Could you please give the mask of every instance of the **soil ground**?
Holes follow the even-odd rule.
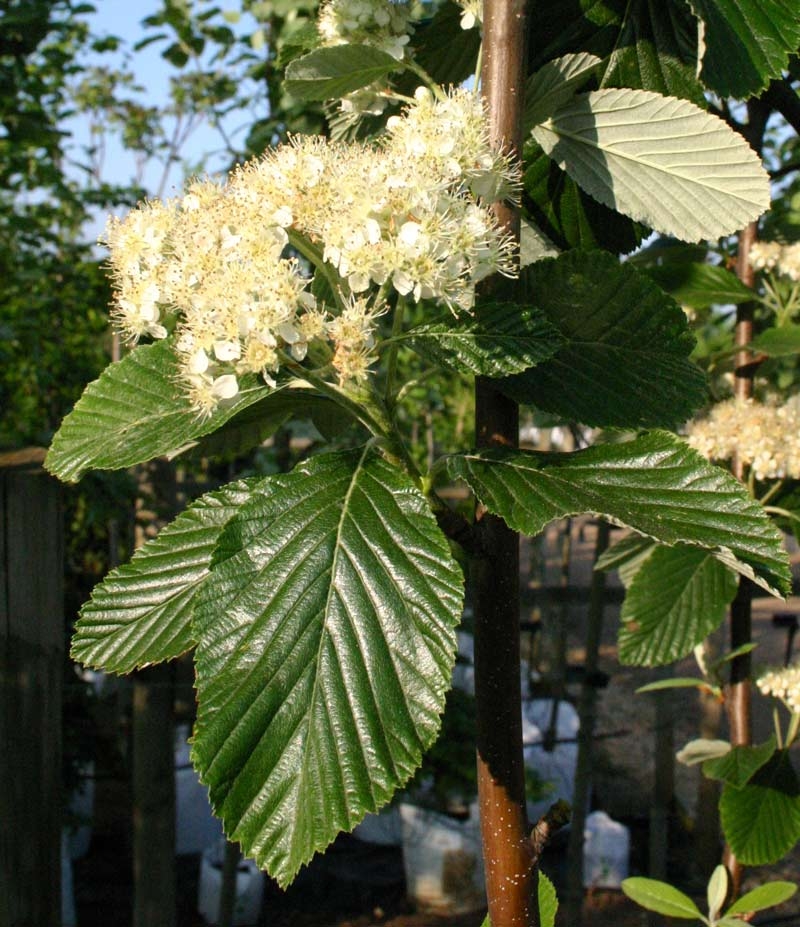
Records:
[[[400,849],[370,846],[346,834],[302,873],[289,892],[267,882],[259,924],[280,927],[478,927],[485,913],[447,917],[415,912],[406,899]],[[599,694],[591,802],[631,829],[631,874],[647,874],[649,817],[653,801],[656,718],[656,696],[634,695],[636,688],[655,678],[652,670],[619,666],[616,650],[618,605],[606,608],[599,668],[610,678]],[[98,777],[94,834],[89,855],[75,863],[75,890],[79,927],[126,927],[131,921],[129,798],[125,781]],[[714,812],[713,798],[698,805],[699,769],[675,765],[674,809],[670,820],[669,878],[702,899],[701,859],[697,841],[698,823]],[[568,663],[579,667],[584,657],[586,605],[554,606],[534,610],[542,631],[533,638],[537,664],[547,664],[547,655],[561,627],[566,627]],[[767,598],[755,600],[753,627],[758,662],[782,664],[787,641],[786,632],[772,623],[775,612],[800,613],[800,597],[782,603]],[[652,922],[617,890],[587,892],[583,920],[586,927],[641,927]],[[523,584],[529,587],[559,585],[561,538],[553,525],[540,544],[523,548]],[[670,699],[675,750],[699,735],[701,712],[696,690],[676,690]],[[572,524],[572,553],[568,585],[588,588],[595,540],[595,526],[578,520]],[[196,913],[198,857],[178,858],[179,927],[198,927],[204,923]],[[748,872],[746,887],[774,877],[800,882],[800,849],[796,848],[781,864]],[[800,899],[796,897],[780,908],[764,913],[755,923],[800,924]],[[558,886],[563,880],[564,850],[556,845],[547,851],[543,864]],[[755,697],[754,726],[757,738],[772,733],[771,715],[763,698]],[[675,675],[697,675],[692,658],[675,667]],[[726,737],[724,719],[719,736]],[[608,584],[619,585],[614,575]]]

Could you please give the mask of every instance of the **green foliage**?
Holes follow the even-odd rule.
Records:
[[[455,657],[455,626],[461,617],[462,578],[423,496],[405,475],[368,449],[322,456],[300,465],[289,475],[268,478],[221,532],[209,579],[198,596],[193,622],[199,707],[193,757],[228,834],[284,885],[341,830],[351,830],[367,812],[376,811],[411,775],[436,736]]]
[[[788,65],[790,56],[795,53],[800,42],[800,23],[795,6],[782,0],[690,0],[693,10],[702,20],[705,26],[705,52],[703,56],[701,76],[709,88],[721,95],[740,99],[755,95],[764,89],[772,78],[779,78]]]
[[[710,927],[736,927],[749,920],[754,912],[778,905],[794,895],[797,889],[792,883],[777,881],[765,884],[743,896],[723,913],[722,909],[729,890],[729,877],[725,866],[719,865],[714,869],[707,887],[708,918],[702,914],[692,899],[679,890],[662,881],[639,877],[623,880],[622,891],[635,902],[646,909],[671,917],[690,920],[698,920]]]
[[[563,344],[565,339],[543,313],[535,308],[506,303],[479,304],[473,318],[468,317],[454,321],[451,317],[409,329],[406,340],[413,349],[428,359],[455,371],[497,377],[522,371],[550,358]]]
[[[542,453],[495,449],[447,457],[442,464],[449,477],[466,481],[484,506],[523,534],[536,534],[553,519],[584,513],[604,515],[615,523],[625,525],[666,544],[684,542],[712,552],[722,563],[777,594],[788,590],[790,580],[779,536],[761,509],[734,478],[710,464],[676,438],[665,433],[653,433],[628,442],[595,446],[573,453]]]
[[[703,104],[702,88],[696,76],[697,62],[697,27],[686,4],[673,0],[655,4],[644,0],[580,0],[573,4],[548,3],[536,12],[536,41],[532,43],[533,67],[537,67],[550,60],[566,53],[591,52],[603,60],[601,85],[605,87],[631,87],[687,99]]]
[[[561,334],[565,342],[554,356],[524,373],[504,379],[501,387],[512,398],[571,420],[602,426],[669,427],[685,420],[706,399],[703,374],[687,359],[695,343],[680,308],[643,274],[601,252],[572,251],[553,259],[539,261],[524,270],[519,288]]]
[[[738,304],[751,301],[753,297],[752,290],[744,285],[734,274],[720,266],[686,261],[687,262],[666,263],[645,268],[647,274],[678,302],[682,305],[697,309],[704,309],[716,304]]]
[[[618,644],[619,661],[624,664],[653,666],[668,664],[688,654],[722,623],[728,603],[733,599],[738,587],[736,576],[709,552],[681,545],[670,548],[658,546],[640,567],[628,587],[620,618],[621,622]]]
[[[703,772],[706,777],[724,782],[734,788],[741,789],[747,784],[757,771],[765,765],[774,755],[776,748],[775,738],[771,738],[766,742],[758,746],[738,746],[721,756],[705,760],[703,764]]]
[[[84,606],[73,637],[71,656],[85,665],[101,667],[110,672],[127,673],[146,665],[176,658],[194,646],[191,624],[195,596],[207,576],[219,533],[241,505],[250,498],[255,485],[252,480],[230,484],[220,491],[204,495],[187,508],[175,521],[137,551],[131,561],[113,571],[94,589],[91,601]]]
[[[538,875],[538,895],[539,921],[540,927],[554,927],[555,923],[555,918],[558,908],[558,901],[555,888],[550,880],[541,870]]]
[[[696,249],[671,261],[662,243],[628,263],[593,248],[628,253],[652,227],[685,239],[726,236],[757,217],[768,201],[766,176],[743,139],[705,111],[704,87],[698,76],[698,15],[707,27],[703,73],[711,89],[762,88],[780,72],[800,38],[778,1],[770,2],[766,25],[752,0],[580,1],[538,5],[528,70],[522,204],[529,247],[517,289],[478,299],[474,314],[456,315],[423,299],[403,317],[397,293],[410,291],[396,278],[357,293],[386,315],[370,337],[370,371],[353,383],[340,376],[332,350],[317,367],[300,350],[280,359],[293,378],[274,389],[254,377],[209,417],[201,419],[178,389],[173,339],[136,348],[91,384],[55,437],[46,465],[63,479],[185,452],[231,460],[292,420],[308,419],[346,450],[309,457],[288,473],[236,483],[202,497],[97,588],[78,624],[72,653],[84,662],[122,672],[196,648],[198,716],[192,756],[228,834],[285,886],[312,856],[407,784],[437,736],[451,676],[463,597],[463,577],[444,529],[451,515],[433,489],[438,477],[466,482],[482,505],[516,529],[535,535],[555,518],[589,512],[640,532],[602,558],[601,569],[619,568],[628,588],[619,647],[624,661],[661,664],[687,654],[720,621],[739,573],[777,595],[789,591],[790,575],[777,531],[743,486],[662,431],[569,454],[536,454],[504,448],[451,454],[435,465],[434,414],[438,409],[448,445],[466,446],[464,386],[470,376],[492,377],[506,395],[573,422],[630,429],[680,426],[707,398],[705,378],[689,359],[695,344],[677,300],[698,309],[748,300],[751,292]],[[267,95],[270,113],[252,125],[247,144],[257,151],[293,130],[369,140],[422,84],[462,83],[479,60],[480,30],[461,30],[459,6],[446,1],[415,29],[403,62],[372,46],[323,46],[313,26],[316,3],[247,2],[256,25],[243,31],[236,10],[168,0],[145,23],[174,75],[169,115],[179,121],[208,113],[213,121]],[[64,29],[39,0],[25,8],[15,3],[5,34],[21,106],[5,106],[0,153],[9,146],[9,195],[33,189],[49,193],[0,218],[15,237],[3,270],[27,249],[29,272],[42,257],[36,236],[80,228],[86,205],[59,172],[64,63],[86,35],[69,15]],[[792,846],[800,830],[799,788],[787,749],[701,744],[685,755],[723,781],[722,818],[732,848],[745,863],[775,858]],[[168,166],[178,157],[161,112],[144,102],[130,73],[99,69],[79,84],[75,99],[134,153],[154,152]],[[625,891],[652,911],[722,924],[788,897],[784,886],[760,889],[720,916],[727,883],[718,871],[708,889],[709,919],[679,890],[645,879],[627,880]],[[333,322],[358,287],[343,269],[325,261],[326,215],[311,246],[291,230],[290,241],[312,266],[311,293]],[[338,113],[326,127],[319,104],[379,81],[388,106],[385,115]],[[48,34],[57,34],[56,70],[28,74],[24,61]],[[10,321],[0,320],[21,357],[25,286],[17,284]],[[557,903],[551,883],[540,874],[538,898],[542,927],[553,927]],[[758,335],[765,350],[789,356],[792,331]],[[393,214],[389,196],[373,207],[391,214],[391,242],[416,215]],[[4,381],[17,403],[33,380],[31,372]],[[71,279],[83,286],[95,271],[87,264],[58,291],[66,308]],[[66,382],[41,430],[71,402]],[[96,313],[78,333],[95,347]],[[719,58],[727,34],[736,38],[729,62]],[[716,690],[717,681],[669,680]],[[24,157],[33,182],[19,185]],[[481,527],[466,532],[479,550]],[[414,438],[427,425],[427,447]],[[261,89],[248,99],[249,79]]]
[[[762,865],[778,861],[792,849],[800,838],[800,781],[792,764],[788,750],[778,750],[772,756],[741,789],[728,783],[724,786],[720,800],[720,813],[723,830],[732,850],[744,865]]]
[[[667,916],[681,919],[704,920],[697,906],[686,894],[666,883],[657,880],[641,877],[632,877],[622,881],[622,889],[625,894],[639,905],[648,909]]]
[[[321,48],[291,62],[286,71],[285,91],[300,101],[320,101],[340,97],[355,90],[361,89],[401,68],[401,64],[386,52],[367,46],[342,45],[329,48]]]
[[[75,481],[90,468],[112,469],[128,467],[162,455],[174,453],[199,437],[214,431],[246,407],[265,398],[270,391],[267,386],[254,383],[211,417],[202,419],[176,385],[176,358],[170,342],[165,340],[152,345],[140,345],[119,362],[108,367],[96,382],[91,384],[59,430],[46,459],[46,467],[61,479]]]

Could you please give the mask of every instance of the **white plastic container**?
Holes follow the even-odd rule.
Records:
[[[587,816],[584,833],[583,879],[584,887],[619,888],[623,880],[628,877],[629,866],[630,834],[626,826],[613,820],[604,811],[595,811]]]
[[[202,853],[198,891],[198,911],[208,925],[217,924],[222,883],[222,870],[225,848],[224,838]],[[237,865],[236,884],[236,898],[234,907],[233,924],[243,926],[256,924],[260,914],[262,899],[264,874],[258,868],[254,861],[249,859],[241,859]]]
[[[188,725],[177,725],[175,735],[175,783],[176,805],[176,855],[199,854],[219,842],[223,835],[222,823],[213,816],[206,787],[201,784],[190,762],[188,738],[190,730]]]
[[[419,909],[437,913],[462,913],[477,910],[485,906],[484,874],[481,851],[478,821],[474,816],[462,821],[414,805],[402,803],[399,807],[403,840],[403,854],[407,893]]]
[[[353,829],[353,836],[362,841],[383,846],[400,846],[402,842],[402,829],[399,811],[396,806],[391,806],[373,814],[367,814],[360,824]]]
[[[550,726],[554,703],[553,699],[537,699],[523,703],[523,737],[525,766],[536,771],[542,780],[551,784],[552,790],[545,799],[535,802],[528,802],[528,816],[534,824],[556,800],[562,799],[571,803],[573,798],[578,749],[577,736],[580,724],[577,712],[571,703],[559,700],[556,717],[555,732],[556,742],[552,750],[546,750],[544,743]]]

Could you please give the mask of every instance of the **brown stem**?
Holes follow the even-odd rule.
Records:
[[[729,723],[731,743],[736,747],[751,744],[751,697],[750,684],[751,664],[749,652],[731,660],[729,682],[725,690],[725,708]],[[745,347],[753,338],[754,302],[738,306],[735,333],[735,343],[739,350],[736,355],[734,377],[734,392],[737,399],[747,399],[753,395],[753,384],[756,366],[751,353]],[[751,612],[752,586],[743,576],[739,582],[739,588],[730,610],[730,645],[734,650],[751,641]],[[752,222],[739,235],[736,269],[738,278],[749,287],[754,286],[754,272],[748,261],[748,254],[757,237],[757,224]],[[733,898],[739,894],[743,869],[730,847],[726,845],[723,859],[731,877]],[[734,476],[743,481],[746,475],[743,461],[735,456],[733,463]]]
[[[533,845],[529,838],[525,801],[521,714],[519,616],[519,537],[497,518],[479,511],[480,530],[487,543],[488,555],[474,562],[475,642],[478,786],[489,914],[493,927],[528,927],[536,922],[536,908],[533,902],[535,873]],[[524,83],[524,0],[489,0],[485,3],[482,88],[489,114],[491,140],[495,146],[519,152]],[[518,442],[518,407],[495,389],[491,381],[480,377],[476,382],[476,441],[479,446],[501,445],[515,447]],[[519,214],[508,204],[497,204],[496,213],[501,224],[518,236]]]

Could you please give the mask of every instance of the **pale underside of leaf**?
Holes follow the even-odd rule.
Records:
[[[204,586],[195,614],[198,715],[193,757],[228,834],[284,885],[342,830],[349,830],[368,812],[375,811],[408,779],[436,734],[455,655],[455,626],[461,617],[463,578],[425,501],[408,478],[373,453],[357,451],[316,457],[288,475],[267,479],[258,494],[224,530],[210,580]]]
[[[770,204],[769,178],[756,155],[742,137],[732,131],[725,123],[689,102],[643,90],[613,89],[580,94],[532,131],[537,142],[575,181],[600,202],[652,228],[688,241],[715,238],[737,231],[764,212]]]
[[[126,673],[150,664],[176,658],[194,646],[191,624],[194,597],[208,573],[217,538],[224,525],[249,497],[254,480],[233,483],[219,491],[202,496],[154,538],[138,550],[131,561],[110,573],[94,590],[90,601],[83,607],[72,642],[71,655],[76,661],[111,672]]]
[[[464,479],[488,510],[500,516],[515,530],[535,536],[553,519],[585,513],[603,516],[614,523],[634,529],[665,544],[686,543],[713,551],[719,560],[778,596],[790,589],[790,575],[780,536],[764,512],[730,474],[710,464],[673,435],[655,432],[626,443],[599,445],[571,454],[543,454],[496,449],[445,458],[444,465],[451,478]]]

